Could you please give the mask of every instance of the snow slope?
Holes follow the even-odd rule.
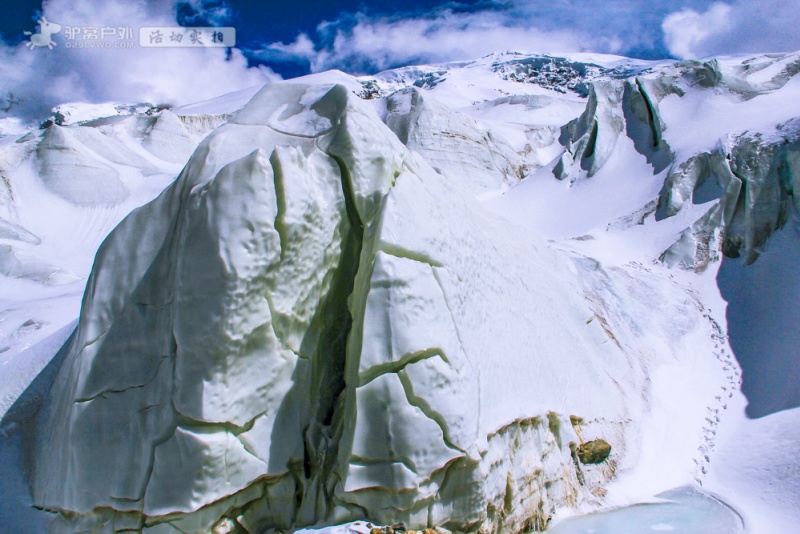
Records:
[[[695,275],[667,270],[670,276],[689,284],[709,310],[709,318],[718,329],[713,352],[726,375],[705,415],[704,436],[696,454],[698,482],[734,506],[744,519],[747,532],[793,532],[800,500],[793,476],[799,464],[786,452],[789,443],[796,443],[789,424],[796,409],[794,330],[794,281],[789,273],[796,264],[796,208],[792,204],[796,160],[797,54],[755,58],[735,58],[670,66],[639,77],[640,87],[654,88],[659,96],[650,100],[662,137],[650,147],[670,152],[672,164],[658,172],[651,150],[636,150],[636,140],[618,139],[610,157],[600,168],[579,167],[577,180],[568,185],[552,182],[546,166],[505,195],[491,202],[489,208],[565,245],[608,263],[626,263],[664,259],[667,264],[709,271]],[[641,477],[622,477],[610,491],[637,492],[665,476],[661,472]],[[674,405],[680,396],[672,389],[663,392],[663,401]],[[597,117],[601,125],[596,140],[601,144],[602,122],[613,121],[614,114]],[[662,464],[664,471],[674,473],[672,464]],[[674,415],[682,418],[687,405]],[[664,270],[659,262],[652,268]]]

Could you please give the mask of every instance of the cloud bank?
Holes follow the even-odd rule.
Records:
[[[401,64],[420,62],[437,62],[476,58],[496,51],[517,50],[533,50],[545,52],[587,51],[588,40],[578,31],[567,29],[544,30],[532,27],[506,25],[503,17],[494,12],[456,13],[450,10],[443,10],[430,17],[414,18],[368,17],[360,13],[354,17],[320,25],[318,33],[323,46],[316,45],[308,34],[301,34],[290,44],[274,43],[257,52],[259,58],[281,60],[306,61],[314,72],[333,68],[341,68],[363,72],[385,69]]]
[[[306,64],[313,71],[335,68],[365,73],[410,63],[450,61],[475,58],[492,52],[511,50],[545,53],[588,51],[651,58],[700,58],[711,55],[800,50],[800,3],[739,0],[729,3],[710,0],[604,0],[550,0],[546,2],[507,0],[499,3],[490,3],[480,10],[459,10],[453,5],[419,14],[372,15],[362,12],[319,24],[314,34],[302,33],[291,43],[268,43],[251,54],[258,59],[275,62],[288,61]]]
[[[21,101],[11,113],[22,114],[28,118],[43,118],[53,106],[66,102],[151,102],[159,104],[172,104],[202,100],[242,88],[264,83],[280,78],[267,67],[248,68],[248,62],[240,50],[232,49],[228,55],[223,48],[143,48],[138,45],[138,27],[143,26],[176,26],[173,4],[159,1],[129,2],[122,0],[45,0],[42,10],[47,19],[62,25],[62,31],[54,35],[57,45],[52,51],[45,48],[28,49],[23,42],[16,46],[0,45],[0,98],[8,98],[9,93]],[[67,27],[128,27],[132,29],[133,48],[67,48]],[[209,14],[219,18],[225,15],[217,10]],[[81,41],[80,34],[74,41]]]
[[[776,52],[791,52],[800,49],[800,3],[771,0],[741,0],[731,3],[717,2],[701,12],[688,7],[667,16],[662,25],[666,43],[671,53],[680,58],[701,58],[719,55]]]

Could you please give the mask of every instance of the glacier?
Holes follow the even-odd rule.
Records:
[[[476,221],[477,203],[404,147],[385,125],[342,86],[268,86],[235,116],[203,141],[177,181],[154,202],[128,215],[99,250],[84,300],[80,325],[44,408],[34,479],[34,503],[46,509],[96,516],[98,522],[134,521],[140,527],[165,521],[179,528],[210,528],[224,513],[254,529],[357,519],[364,509],[387,523],[442,524],[462,531],[488,521],[492,528],[519,528],[532,521],[546,524],[556,502],[578,498],[580,490],[570,449],[579,441],[568,415],[577,413],[592,432],[592,421],[607,420],[608,439],[624,450],[626,420],[631,419],[624,392],[642,389],[644,374],[628,354],[609,341],[603,318],[586,303],[571,267],[541,243],[521,250],[517,240],[497,240],[509,232],[489,214]],[[604,403],[588,402],[582,392],[601,383]],[[508,322],[504,309],[519,309],[523,323]],[[526,512],[526,500],[539,499],[541,512]],[[517,471],[521,480],[509,487],[508,473]],[[610,475],[600,467],[593,485]],[[563,364],[574,370],[567,376],[557,371]],[[534,264],[537,283],[526,278]],[[497,302],[493,294],[517,295]],[[550,356],[537,359],[535,346]],[[521,466],[540,466],[527,475]]]
[[[776,329],[791,331],[791,311],[780,321],[769,312],[771,303],[792,310],[790,274],[796,246],[797,54],[784,54],[694,62],[651,62],[583,54],[565,58],[508,53],[460,63],[403,68],[358,79],[334,70],[167,110],[154,106],[62,106],[41,130],[17,131],[1,144],[0,239],[6,329],[0,330],[3,400],[3,463],[27,466],[13,482],[47,518],[51,532],[109,531],[182,532],[295,530],[364,520],[413,529],[496,532],[569,528],[569,516],[647,502],[677,487],[703,488],[735,508],[748,532],[783,532],[800,513],[800,492],[789,476],[797,463],[786,450],[797,401],[788,383],[795,374],[790,344]],[[601,439],[611,445],[611,455],[599,463],[582,463],[581,445]],[[36,217],[49,208],[52,223]],[[761,455],[746,452],[757,441]]]

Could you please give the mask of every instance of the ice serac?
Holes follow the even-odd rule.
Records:
[[[771,234],[784,226],[792,209],[798,210],[795,194],[797,177],[800,172],[800,149],[796,128],[790,128],[769,139],[761,135],[741,135],[730,140],[729,147],[720,143],[716,150],[694,155],[669,173],[659,200],[659,212],[664,216],[676,215],[687,202],[698,204],[718,200],[701,218],[683,232],[679,240],[663,254],[663,259],[670,264],[700,270],[719,257],[718,251],[731,258],[743,257],[746,265],[755,262]]]
[[[346,276],[352,279],[361,237],[351,222],[369,214],[393,179],[392,159],[356,148],[373,146],[345,134],[342,121],[359,122],[342,87],[269,86],[243,111],[203,143],[176,182],[152,203],[132,213],[109,237],[99,251],[86,292],[80,326],[54,387],[41,428],[34,495],[40,505],[110,527],[128,516],[141,528],[147,518],[168,516],[174,524],[206,528],[243,500],[269,499],[262,511],[271,525],[293,525],[310,445],[303,438],[313,416],[325,423],[341,388],[322,388],[309,382],[340,384],[334,364],[346,338],[349,319]],[[335,139],[343,148],[342,160],[349,160],[349,188],[360,201],[346,204],[339,162],[321,150]],[[355,127],[355,135],[372,135],[371,130]],[[384,162],[390,183],[380,183]]]
[[[584,113],[579,118],[563,126],[560,140],[566,149],[552,173],[559,179],[576,179],[582,170],[587,177],[592,177],[605,163],[612,154],[618,138],[624,129],[624,120],[621,107],[623,92],[622,84],[613,81],[599,81],[592,84]]]
[[[166,161],[178,163],[186,162],[198,144],[192,138],[179,117],[165,109],[158,115],[142,143],[143,147],[156,156]]]
[[[522,161],[509,145],[468,116],[451,110],[445,105],[425,96],[419,88],[412,86],[390,95],[386,100],[386,124],[410,150],[420,153],[430,165],[475,194],[496,190],[505,183],[510,184],[516,183],[522,176]]]
[[[707,61],[690,60],[678,63],[674,65],[680,69],[680,76],[691,84],[705,88],[722,87],[747,99],[751,99],[765,93],[780,89],[795,75],[800,71],[800,57],[796,52],[787,54],[769,54],[748,58],[740,62],[725,62],[718,59],[711,59]]]
[[[359,385],[348,392],[345,420],[353,429],[345,432],[340,452],[341,485],[336,494],[345,506],[364,509],[386,521],[444,525],[454,529],[520,530],[545,525],[556,507],[582,500],[589,489],[602,484],[609,472],[592,480],[594,486],[582,487],[568,446],[579,441],[567,415],[581,413],[594,422],[607,417],[605,429],[622,452],[628,434],[622,422],[634,416],[614,380],[638,384],[635,361],[608,340],[598,322],[586,322],[592,313],[567,262],[530,235],[521,240],[510,237],[505,224],[485,214],[418,158],[410,158],[385,201],[375,236],[373,267],[358,271],[354,301],[363,301],[348,348],[346,383]],[[589,402],[582,393],[592,380],[604,391],[601,401]]]
[[[564,126],[559,141],[566,148],[553,170],[553,174],[560,180],[568,179],[572,182],[582,177],[591,178],[602,168],[614,153],[619,138],[623,133],[632,140],[637,152],[644,155],[656,175],[667,168],[672,161],[673,155],[662,134],[666,127],[659,110],[658,102],[669,94],[681,94],[681,89],[668,77],[653,79],[642,77],[633,77],[627,80],[598,80],[591,83],[586,107],[582,115]]]
[[[641,349],[598,269],[585,269],[536,238],[484,212],[471,195],[405,147],[373,111],[341,85],[267,85],[242,110],[202,142],[176,181],[152,202],[132,212],[100,247],[87,287],[78,328],[39,420],[32,491],[36,505],[60,514],[56,527],[64,530],[174,528],[183,531],[207,531],[220,522],[238,522],[252,532],[366,518],[418,528],[440,524],[456,530],[519,530],[544,527],[556,509],[594,498],[619,464],[629,462],[628,443],[635,439],[642,405],[629,396],[648,396]],[[573,457],[581,440],[572,424],[580,419],[584,438],[603,437],[615,451],[607,464],[580,467]]]
[[[129,191],[119,178],[118,172],[92,153],[71,130],[54,124],[48,128],[37,150],[38,159],[40,163],[40,175],[43,182],[50,191],[73,203],[83,205],[112,205],[120,203],[128,197]]]
[[[672,150],[662,136],[666,126],[659,110],[658,103],[666,96],[672,94],[682,95],[683,91],[668,75],[655,79],[640,77],[636,77],[625,82],[623,98],[623,107],[626,120],[627,136],[633,140],[637,152],[644,155],[653,167],[654,175],[664,171],[672,162],[673,158]]]

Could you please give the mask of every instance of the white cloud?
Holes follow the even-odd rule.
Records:
[[[593,37],[569,28],[544,30],[531,26],[516,24],[508,13],[493,11],[460,13],[444,10],[427,17],[395,18],[383,17],[371,18],[360,14],[356,15],[354,24],[338,21],[321,23],[317,30],[320,40],[328,44],[315,46],[307,34],[300,34],[292,44],[274,43],[255,53],[264,59],[308,61],[313,72],[333,68],[344,68],[352,71],[377,70],[411,62],[437,62],[472,59],[494,52],[511,50],[549,53],[600,50],[607,52],[616,52],[622,43],[616,38]]]
[[[731,3],[715,3],[702,13],[688,8],[671,14],[664,19],[662,26],[667,47],[672,54],[681,58],[700,58],[718,55],[775,52],[788,52],[800,49],[800,34],[797,30],[800,25],[800,4],[796,2],[787,2],[780,0],[738,0]]]
[[[671,53],[678,57],[683,58],[697,57],[697,51],[703,49],[703,45],[717,36],[731,30],[732,23],[730,6],[722,3],[715,3],[706,12],[701,14],[692,9],[685,9],[667,16],[662,25],[666,43]]]
[[[300,33],[297,38],[293,42],[286,44],[278,42],[268,45],[262,50],[255,51],[254,56],[260,59],[266,60],[283,61],[306,61],[310,63],[316,54],[315,47],[313,42],[306,33]]]
[[[32,117],[39,118],[55,105],[71,101],[99,102],[103,101],[173,103],[198,101],[278,78],[269,68],[248,68],[246,58],[235,48],[227,59],[225,49],[145,48],[138,46],[138,27],[143,26],[176,26],[170,3],[151,1],[126,2],[122,0],[45,0],[43,12],[47,19],[63,26],[62,32],[54,36],[57,45],[55,49],[37,48],[31,51],[23,45],[0,47],[0,96],[10,92],[22,100],[22,110]],[[133,31],[134,48],[87,49],[67,48],[66,26],[79,27],[130,27]]]
[[[403,63],[422,58],[428,61],[438,61],[472,59],[495,51],[518,50],[529,50],[546,53],[583,50],[582,39],[568,30],[544,31],[531,27],[508,26],[497,14],[484,12],[463,14],[445,13],[435,19],[408,19],[396,21],[376,20],[361,21],[348,32],[337,31],[332,47],[321,51],[312,61],[312,70],[320,70],[360,57],[369,57],[379,70],[397,62]]]
[[[738,53],[758,53],[774,51],[791,51],[800,48],[800,3],[781,0],[609,0],[551,0],[532,2],[528,0],[503,0],[489,3],[480,11],[458,11],[454,9],[434,9],[424,14],[380,16],[358,13],[320,24],[313,35],[300,34],[294,42],[267,44],[255,56],[268,61],[295,61],[309,65],[313,71],[337,68],[354,72],[367,72],[410,63],[435,62],[475,58],[493,52],[509,50],[549,53],[580,51],[627,54],[654,59],[672,56],[689,58]]]

